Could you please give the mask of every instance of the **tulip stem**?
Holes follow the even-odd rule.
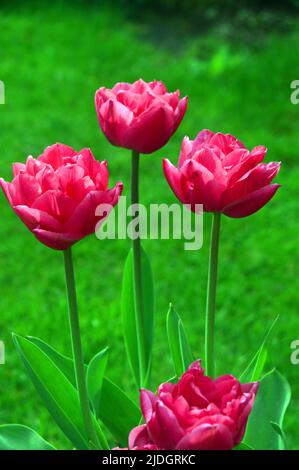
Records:
[[[135,315],[137,338],[137,342],[139,362],[139,387],[141,388],[146,387],[147,375],[147,365],[144,334],[144,313],[143,304],[142,281],[142,274],[141,261],[142,257],[141,252],[141,242],[139,236],[133,239],[133,276],[135,303]],[[139,164],[140,156],[138,152],[132,151],[131,189],[131,204],[139,204]],[[136,219],[134,216],[135,223],[136,225]]]
[[[86,382],[82,349],[77,301],[75,280],[71,247],[67,249],[64,252],[64,259],[66,282],[66,286],[69,310],[69,318],[71,338],[73,358],[77,388],[79,396],[81,411],[86,433],[89,443],[94,447],[98,448],[100,442],[100,446],[108,449],[105,437],[100,431],[97,435],[89,403]]]
[[[216,298],[217,280],[218,260],[219,244],[221,213],[214,213],[213,216],[210,245],[209,269],[208,276],[207,296],[206,313],[205,340],[205,354],[207,375],[211,376],[213,379],[215,376],[215,318]]]

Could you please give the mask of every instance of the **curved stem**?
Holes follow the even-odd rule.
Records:
[[[205,338],[205,354],[207,375],[211,376],[213,378],[215,375],[215,337],[215,316],[216,298],[217,278],[218,262],[219,242],[221,213],[214,213],[213,218],[211,234],[210,249],[208,280],[207,294],[206,315]]]
[[[80,329],[76,291],[71,247],[64,251],[64,258],[67,294],[68,298],[70,331],[75,372],[77,388],[79,395],[82,416],[88,440],[94,446],[98,446],[98,438],[94,424],[88,398],[85,376],[84,365],[80,333]]]
[[[134,286],[135,304],[136,322],[137,338],[139,362],[139,369],[140,381],[139,386],[142,388],[146,386],[147,364],[145,351],[144,328],[144,315],[143,306],[142,283],[141,256],[141,245],[140,238],[139,236],[133,240],[133,270]],[[131,204],[139,204],[139,161],[140,157],[138,152],[132,151],[131,189]]]

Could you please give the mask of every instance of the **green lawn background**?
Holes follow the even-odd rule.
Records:
[[[270,343],[267,367],[277,366],[292,385],[293,399],[285,422],[291,448],[299,448],[298,414],[299,410],[298,368],[290,364],[290,342],[299,338],[298,213],[299,146],[298,141],[299,107],[290,104],[290,82],[298,77],[298,57],[299,35],[295,28],[263,35],[259,41],[252,32],[252,42],[226,38],[217,30],[180,35],[168,25],[161,38],[142,23],[124,19],[121,12],[88,6],[51,5],[40,7],[21,5],[16,8],[2,6],[0,13],[0,78],[6,84],[6,104],[0,107],[0,175],[6,179],[11,178],[11,161],[23,161],[30,153],[37,157],[46,146],[56,142],[66,143],[78,150],[85,146],[91,147],[97,159],[108,159],[112,185],[121,178],[125,185],[125,194],[129,194],[130,155],[128,151],[112,147],[100,132],[94,108],[94,92],[100,85],[111,86],[118,81],[132,81],[138,78],[164,80],[170,90],[178,89],[189,96],[189,109],[179,130],[166,147],[153,155],[141,157],[141,199],[144,204],[176,201],[162,174],[161,161],[166,156],[176,163],[182,137],[188,134],[192,139],[202,127],[236,134],[249,148],[262,143],[269,148],[268,160],[284,162],[277,181],[283,185],[274,200],[254,216],[241,220],[223,218],[217,308],[217,340],[218,372],[238,374],[259,345],[270,322],[280,313],[280,320]],[[12,212],[5,198],[0,195],[0,338],[6,343],[6,364],[0,367],[0,424],[17,422],[31,426],[60,448],[70,447],[40,401],[25,374],[11,340],[11,332],[40,337],[64,353],[70,352],[62,255],[39,244]],[[123,265],[130,246],[129,241],[100,241],[92,236],[75,246],[74,251],[85,356],[89,358],[108,343],[110,347],[109,376],[127,390],[132,391],[132,378],[124,356],[120,312],[120,288]],[[165,318],[170,300],[182,317],[196,356],[203,357],[203,335],[210,215],[204,218],[204,245],[200,251],[183,251],[183,241],[146,241],[144,245],[151,258],[156,282],[156,332],[153,366],[153,385],[168,378],[173,373],[165,333]]]

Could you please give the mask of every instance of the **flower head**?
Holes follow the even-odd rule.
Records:
[[[193,142],[187,136],[183,140],[177,168],[165,158],[163,162],[164,173],[168,183],[176,196],[182,203],[191,205],[194,211],[195,204],[203,204],[204,211],[211,212],[221,212],[228,216],[236,218],[249,216],[264,206],[275,195],[279,185],[270,183],[280,170],[280,163],[272,162],[267,164],[263,162],[267,149],[263,146],[257,146],[251,152],[245,148],[243,144],[230,134],[214,133],[209,130],[202,130]]]
[[[101,129],[109,141],[114,145],[130,149],[142,153],[152,153],[165,145],[178,127],[186,111],[187,105],[187,97],[180,99],[180,92],[169,93],[162,82],[155,81],[147,83],[140,79],[132,84],[126,83],[117,83],[111,90],[104,87],[99,88],[96,93],[95,98],[96,109]]]
[[[0,178],[0,185],[14,211],[39,241],[56,250],[64,250],[94,231],[97,223],[104,219],[104,215],[98,218],[95,214],[96,207],[100,204],[115,205],[122,191],[122,183],[117,183],[115,187],[107,190],[109,175],[106,162],[99,162],[95,160],[90,150],[86,148],[77,153],[70,147],[59,143],[48,147],[44,151],[36,160],[30,155],[25,163],[13,163],[13,182],[7,182]]]
[[[164,383],[159,387],[157,395],[147,390],[141,390],[141,406],[145,424],[138,426],[131,431],[129,438],[129,450],[230,450],[240,443],[243,438],[249,414],[253,406],[258,387],[258,383],[241,384],[233,375],[225,375],[213,380],[204,374],[200,361],[195,361],[181,377],[177,383]]]

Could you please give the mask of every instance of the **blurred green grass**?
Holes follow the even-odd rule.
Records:
[[[175,202],[161,170],[161,160],[164,155],[176,162],[182,137],[186,134],[193,138],[202,127],[236,134],[249,148],[261,143],[269,147],[269,160],[281,160],[283,164],[278,180],[282,186],[274,200],[255,216],[242,220],[223,219],[219,280],[217,323],[218,372],[238,373],[261,342],[265,329],[278,313],[282,316],[271,341],[267,367],[276,365],[291,383],[294,397],[285,422],[291,448],[299,448],[299,434],[296,417],[299,411],[299,368],[290,364],[290,343],[299,337],[299,320],[298,181],[299,177],[298,108],[290,104],[290,82],[296,78],[299,32],[268,34],[259,45],[252,48],[238,39],[229,41],[213,32],[191,37],[176,37],[176,31],[169,31],[170,39],[178,45],[170,49],[156,37],[151,38],[141,23],[131,23],[115,11],[88,6],[47,5],[39,8],[21,4],[18,8],[4,7],[0,10],[1,78],[6,86],[6,104],[0,107],[0,175],[7,179],[11,177],[11,162],[24,160],[30,154],[37,156],[45,146],[60,141],[79,149],[85,146],[91,147],[97,159],[108,159],[112,184],[122,178],[128,195],[130,163],[129,152],[111,146],[100,133],[93,104],[94,91],[101,85],[110,86],[119,81],[132,81],[138,78],[164,80],[170,90],[178,88],[189,97],[189,108],[181,127],[168,145],[156,154],[142,157],[141,198],[143,203]],[[11,341],[11,332],[40,337],[64,353],[70,351],[64,284],[62,255],[40,245],[17,219],[1,194],[0,257],[0,338],[6,343],[6,364],[0,367],[0,423],[20,422],[31,426],[62,449],[69,446],[41,403],[25,374]],[[90,236],[74,248],[84,348],[88,359],[107,343],[110,347],[109,375],[123,387],[132,391],[132,378],[125,360],[120,317],[120,287],[123,265],[130,246],[129,241],[102,241]],[[182,316],[194,350],[200,358],[203,354],[203,332],[210,218],[207,214],[204,219],[204,247],[198,252],[184,251],[182,241],[146,241],[144,245],[151,258],[155,275],[157,300],[153,377],[154,385],[168,378],[172,371],[165,333],[165,318],[169,302],[173,303]]]

